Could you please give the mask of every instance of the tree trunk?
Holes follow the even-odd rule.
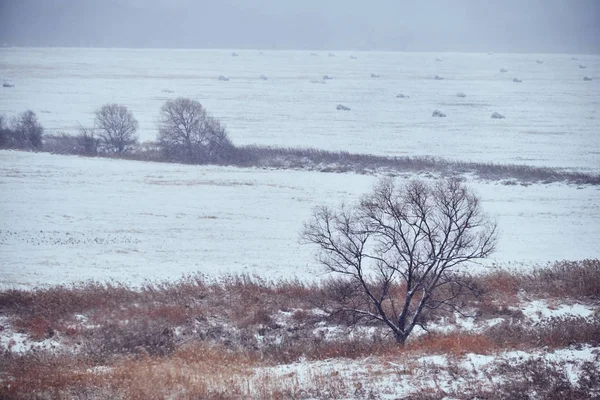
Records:
[[[402,333],[396,333],[395,336],[396,343],[400,346],[404,346],[407,338],[407,335]]]

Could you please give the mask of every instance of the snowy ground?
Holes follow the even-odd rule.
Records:
[[[61,283],[87,279],[112,279],[135,283],[148,279],[175,279],[186,273],[200,271],[211,275],[229,273],[255,273],[261,276],[313,278],[321,276],[323,272],[312,259],[316,248],[298,243],[299,232],[315,205],[351,203],[370,190],[377,177],[362,175],[181,165],[52,155],[0,150],[0,208],[4,211],[0,224],[0,287],[14,287]],[[492,262],[518,267],[563,259],[597,258],[600,253],[600,188],[560,184],[520,186],[492,183],[470,182],[483,200],[483,207],[497,220],[500,230],[500,244]]]
[[[334,58],[322,53],[318,56],[296,51],[239,51],[239,58],[224,50],[169,50],[25,48],[1,48],[0,53],[0,80],[15,85],[11,88],[0,87],[0,113],[12,115],[30,108],[37,113],[43,125],[51,131],[76,132],[79,125],[92,126],[94,111],[105,103],[119,103],[128,106],[140,122],[141,140],[153,140],[156,135],[156,122],[160,107],[166,99],[183,96],[198,100],[226,125],[235,143],[308,147],[387,155],[433,155],[452,159],[526,164],[600,172],[600,56],[580,54],[575,61],[571,55],[509,54],[356,53],[357,59],[351,59],[349,52],[337,52]],[[435,108],[447,114],[447,118],[431,118]],[[351,111],[336,111],[338,103],[350,107]],[[499,120],[489,118],[494,111],[507,118]],[[219,74],[230,77],[229,81],[218,81]],[[324,74],[334,78],[321,84]],[[464,98],[457,97],[458,91],[467,94]],[[395,98],[400,92],[409,98]],[[592,81],[583,81],[584,76],[592,77]],[[258,79],[263,73],[269,80]],[[523,83],[513,83],[515,76]],[[434,80],[436,74],[444,79]]]

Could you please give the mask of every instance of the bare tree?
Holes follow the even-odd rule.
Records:
[[[35,112],[28,110],[11,119],[11,128],[3,127],[2,129],[4,133],[2,134],[5,147],[9,147],[25,149],[39,149],[42,145],[42,138],[44,130],[40,123],[39,123]]]
[[[138,123],[130,111],[124,106],[117,104],[106,104],[95,112],[95,124],[98,130],[98,135],[104,151],[111,153],[115,153],[120,155],[129,151],[137,144],[137,134]]]
[[[424,311],[433,312],[444,307],[456,307],[454,300],[461,291],[463,275],[456,272],[456,267],[469,265],[494,251],[497,238],[495,224],[482,212],[479,198],[455,178],[432,184],[417,180],[398,186],[390,179],[384,179],[375,186],[374,192],[365,197],[354,207],[343,207],[337,211],[322,207],[316,209],[311,220],[305,224],[302,237],[305,242],[318,245],[320,249],[318,261],[330,271],[347,278],[346,293],[340,304],[340,309],[361,318],[378,321],[388,326],[399,344],[404,344],[416,325],[425,328]]]
[[[185,98],[178,98],[173,100],[169,100],[162,106],[160,114],[158,143],[164,156],[169,160],[190,163],[197,163],[221,161],[227,158],[233,147],[224,128],[217,119],[211,116],[199,102]]]

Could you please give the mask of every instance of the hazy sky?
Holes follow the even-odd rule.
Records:
[[[600,53],[600,0],[383,0],[370,2],[361,0],[51,0],[0,0],[0,44],[38,46],[152,47],[193,48],[356,50],[540,52]]]

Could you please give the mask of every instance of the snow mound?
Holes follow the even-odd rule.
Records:
[[[504,73],[508,72],[508,69],[504,68],[502,68],[498,71],[501,73]]]
[[[587,67],[585,65],[581,64],[579,66],[580,69],[584,69]]]
[[[359,57],[357,57],[353,55],[352,56],[351,54],[350,59],[356,59]]]
[[[443,80],[444,78],[438,75],[435,75],[434,78],[436,80]]]
[[[505,117],[505,116],[497,112],[495,112],[491,114],[491,118],[494,119],[504,119]]]
[[[545,63],[541,60],[537,59],[536,62],[538,64],[542,64]]]
[[[232,52],[231,55],[232,57],[236,57],[240,55],[236,52]]]
[[[438,58],[434,59],[438,62],[440,62],[444,60],[441,58]]]
[[[538,322],[544,319],[566,317],[570,316],[586,318],[592,317],[594,313],[593,309],[586,305],[582,304],[563,304],[557,305],[549,304],[548,301],[542,300],[534,300],[522,308],[523,314],[533,321]]]
[[[432,117],[446,117],[446,114],[438,110],[434,110],[433,114],[432,112]]]
[[[588,77],[589,76],[584,76],[583,80],[586,81],[592,81],[592,78]]]
[[[268,77],[266,75],[262,74],[261,74],[259,78],[261,80],[268,80]]]

